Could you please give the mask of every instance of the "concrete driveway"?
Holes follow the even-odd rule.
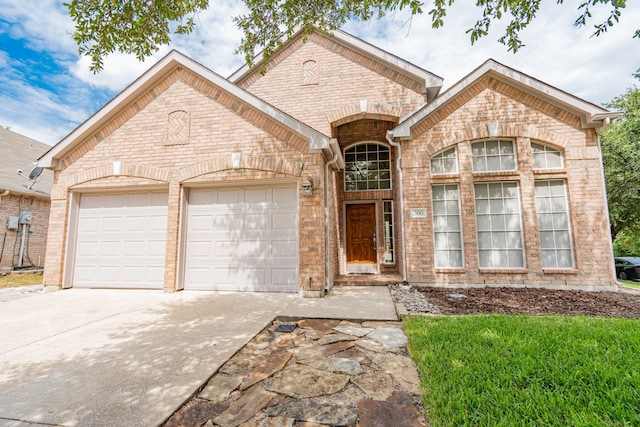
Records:
[[[157,291],[97,290],[67,290],[0,303],[0,426],[155,426],[162,422],[196,391],[230,357],[277,316],[354,319],[361,320],[396,320],[395,311],[387,287],[336,287],[329,296],[321,299],[302,299],[293,294],[186,292],[167,294]]]

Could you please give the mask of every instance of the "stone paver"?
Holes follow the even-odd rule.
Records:
[[[393,426],[412,427],[425,427],[427,424],[425,418],[419,409],[411,404],[411,396],[404,392],[396,391],[385,401],[371,400],[362,400],[358,402],[358,414],[361,427],[389,427]]]
[[[230,407],[220,415],[213,419],[213,423],[225,427],[235,427],[248,420],[258,412],[265,408],[273,398],[274,394],[259,386],[254,386],[246,391],[236,402],[232,403]]]
[[[351,405],[344,403],[324,403],[311,400],[289,400],[278,406],[267,409],[267,414],[280,416],[288,418],[293,418],[297,420],[333,426],[351,426],[357,421],[357,411]]]
[[[210,426],[270,427],[337,426],[359,427],[396,426],[418,427],[427,425],[421,407],[419,374],[414,364],[407,356],[406,346],[397,346],[405,338],[399,322],[362,322],[306,319],[299,321],[293,332],[274,333],[277,322],[267,327],[219,369],[202,392],[172,416],[165,426],[186,425],[202,426],[210,422]],[[332,342],[335,337],[350,340]]]
[[[374,358],[373,362],[392,375],[406,391],[414,395],[419,396],[421,393],[420,377],[416,367],[409,357],[395,354],[380,354]]]

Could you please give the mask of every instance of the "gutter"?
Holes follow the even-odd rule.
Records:
[[[404,197],[403,194],[403,180],[401,163],[402,157],[401,143],[393,141],[393,131],[387,131],[385,138],[390,145],[397,148],[398,156],[396,162],[396,168],[398,172],[399,185],[400,207],[401,234],[402,244],[402,269],[403,283],[407,284],[406,250],[405,227]]]

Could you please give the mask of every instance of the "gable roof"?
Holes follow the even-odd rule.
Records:
[[[45,170],[31,187],[32,182],[27,178],[34,167],[34,163],[40,155],[48,150],[50,146],[4,128],[0,127],[0,168],[0,196],[7,191],[11,193],[49,198],[53,181],[52,172]],[[18,170],[22,170],[22,175],[18,174]]]
[[[83,123],[60,141],[38,159],[38,165],[47,168],[58,168],[58,161],[84,140],[105,125],[132,102],[148,91],[166,76],[178,68],[183,67],[272,119],[309,142],[309,148],[311,152],[322,151],[330,160],[335,154],[339,155],[338,167],[342,167],[344,164],[336,141],[288,115],[232,83],[214,72],[177,51],[173,50],[164,57]]]
[[[407,139],[411,138],[411,132],[412,128],[427,118],[431,114],[463,92],[482,78],[489,76],[506,83],[526,93],[536,97],[580,117],[582,128],[597,128],[606,127],[610,120],[620,117],[623,113],[617,112],[612,112],[577,97],[491,59],[490,59],[463,78],[446,91],[440,95],[432,102],[419,108],[400,120],[399,125],[391,131],[394,138]]]
[[[427,95],[427,102],[429,102],[437,96],[443,84],[443,78],[421,68],[401,58],[379,48],[341,30],[335,30],[333,33],[329,34],[316,29],[315,33],[363,55],[390,68],[403,75],[421,83],[422,87],[422,93]],[[265,61],[261,51],[254,59],[254,66],[251,68],[246,64],[227,78],[232,82],[237,83],[254,73],[259,72]],[[279,52],[298,39],[304,37],[304,30],[300,29],[287,40],[281,44],[283,45],[274,53],[274,57]]]

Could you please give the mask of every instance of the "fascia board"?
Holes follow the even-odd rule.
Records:
[[[247,92],[209,69],[174,50],[167,55],[140,77],[47,152],[37,161],[40,167],[57,168],[57,159],[74,148],[76,143],[94,132],[105,124],[123,108],[138,97],[143,94],[169,73],[179,67],[183,67],[216,85],[226,92],[273,119],[303,138],[309,141],[310,150],[319,150],[329,146],[329,137],[302,123]]]

